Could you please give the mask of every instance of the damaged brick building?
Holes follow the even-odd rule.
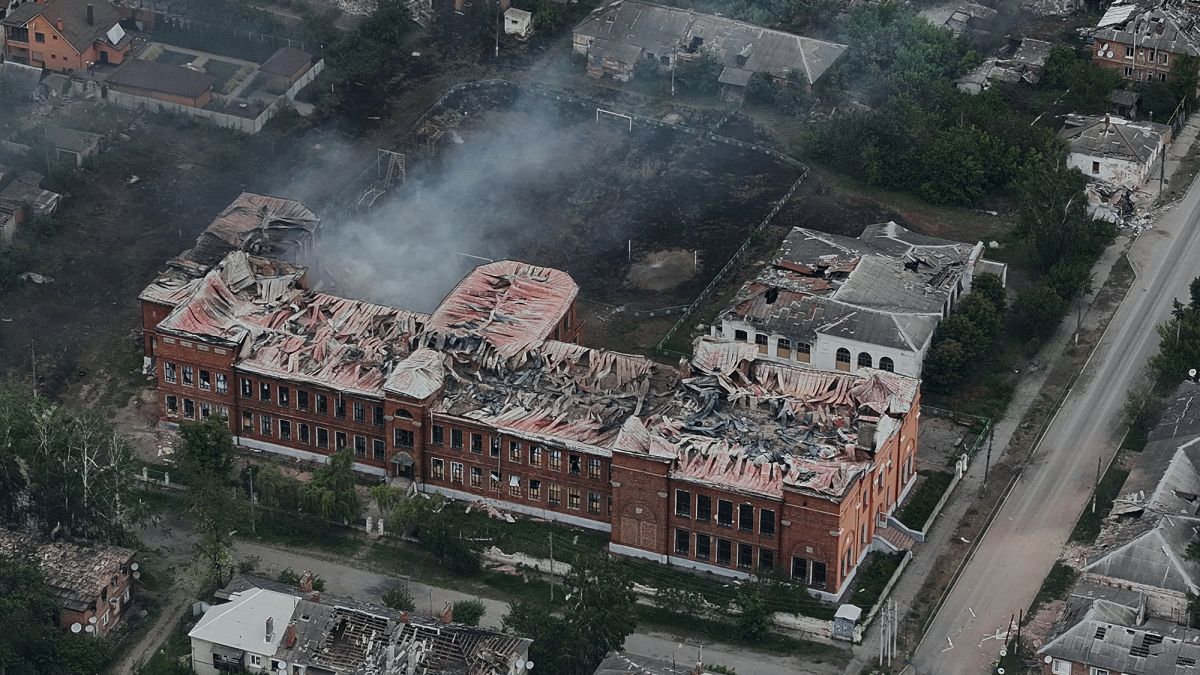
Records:
[[[156,375],[163,418],[171,423],[223,414],[241,446],[319,462],[343,447],[353,452],[356,469],[390,479],[413,480],[420,489],[467,501],[485,501],[514,512],[612,532],[612,551],[734,577],[780,567],[824,597],[839,596],[869,549],[888,546],[875,535],[913,481],[919,411],[918,380],[866,367],[849,374],[760,359],[756,345],[701,338],[692,360],[669,368],[647,358],[581,346],[575,283],[565,272],[514,261],[489,262],[470,272],[429,316],[310,291],[304,267],[248,252],[236,242],[223,240],[219,262],[199,261],[193,250],[173,264],[142,293],[148,365]],[[279,237],[295,235],[298,230],[271,228],[266,215],[254,230],[259,253],[275,254]]]

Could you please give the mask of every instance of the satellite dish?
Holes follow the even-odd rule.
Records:
[[[1044,663],[1049,664],[1051,663],[1053,659],[1050,655],[1046,655],[1044,658]]]
[[[515,665],[519,669],[524,669],[526,666],[526,662],[523,660],[518,660]]]
[[[1193,368],[1191,369],[1190,369],[1188,373],[1190,378],[1195,378],[1197,374],[1197,369]]]
[[[137,571],[136,570],[133,574],[134,579],[140,579],[141,573]]]
[[[70,629],[72,633],[77,634],[81,632],[82,628],[82,624],[76,622],[71,624]]]
[[[534,663],[531,661],[527,661],[526,664],[526,669],[531,671],[534,667]]]
[[[93,625],[88,624],[85,629],[87,633],[94,633],[96,629],[94,625]]]
[[[96,624],[98,619],[94,616],[90,616],[92,617],[89,617],[88,622],[90,624]]]
[[[131,569],[135,571],[139,570],[140,567],[138,563],[136,562],[135,562],[130,565]]]
[[[1005,675],[1005,669],[1001,667],[1002,668],[998,668],[997,671],[998,675]]]
[[[1001,648],[999,654],[1001,657],[1005,657],[1008,653],[1006,648]]]

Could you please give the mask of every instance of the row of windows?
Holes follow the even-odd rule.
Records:
[[[182,414],[183,419],[202,420],[209,419],[214,413],[220,417],[229,418],[229,409],[225,406],[215,405],[205,401],[198,401],[188,398],[181,398],[174,395],[167,395],[165,399],[167,414],[171,417],[178,417]]]
[[[1139,49],[1137,53],[1137,60],[1146,63],[1155,63],[1155,52],[1152,50]],[[1129,60],[1134,59],[1134,47],[1129,45],[1124,45],[1124,59]],[[1169,52],[1160,52],[1158,55],[1158,62],[1164,66],[1169,64]],[[1100,49],[1100,54],[1104,54],[1104,45]]]
[[[532,479],[523,480],[520,476],[511,474],[505,479],[498,470],[488,469],[488,490],[499,493],[503,485],[507,486],[508,497],[521,498],[541,502],[545,492],[545,502],[552,507],[563,505],[564,487],[556,483],[544,483],[539,479]],[[431,480],[446,481],[453,485],[468,485],[473,488],[483,489],[484,468],[477,466],[465,466],[462,462],[449,461],[449,478],[447,479],[447,461],[440,458],[431,458]],[[565,487],[566,507],[571,510],[584,510],[583,492],[579,487],[569,486]],[[600,515],[602,494],[589,490],[586,494],[586,509],[588,513]]]
[[[682,529],[676,529],[674,549],[676,555],[691,557],[701,561],[713,560],[720,565],[734,565],[734,543],[727,539],[715,538],[703,533],[695,533]],[[749,544],[736,543],[736,568],[748,570],[754,569],[755,547]],[[758,548],[758,570],[769,570],[774,568],[775,551],[768,548]]]
[[[683,518],[694,518],[698,522],[710,522],[712,518],[712,499],[709,495],[696,494],[693,508],[693,497],[690,491],[677,489],[675,495],[675,516]],[[739,530],[746,532],[755,532],[755,507],[747,502],[737,506],[737,525]],[[716,522],[718,526],[732,528],[734,524],[734,505],[732,501],[717,498]],[[775,535],[775,510],[762,508],[758,512],[757,526],[759,534],[770,536]]]
[[[545,466],[554,471],[563,471],[564,453],[559,449],[547,449],[534,445],[525,446],[520,441],[510,440],[508,446],[508,459],[510,463],[519,464],[526,463],[530,466],[539,468]],[[600,458],[588,457],[585,465],[584,456],[574,453],[566,453],[566,471],[569,475],[582,476],[586,467],[587,477],[600,480],[602,471],[602,464]],[[463,430],[450,428],[450,448],[460,450],[464,449],[464,442],[469,435],[469,451],[474,454],[483,454],[485,442],[484,434],[473,432],[464,435]],[[412,434],[406,430],[395,429],[394,446],[399,447],[412,447]],[[487,438],[488,453],[491,458],[499,458],[501,454],[501,440],[499,436],[492,435]],[[431,444],[436,445],[445,445],[445,428],[441,425],[431,425]],[[526,450],[528,454],[527,462],[525,458]]]
[[[209,391],[213,390],[215,381],[215,391],[219,394],[226,394],[228,390],[228,379],[224,373],[218,372],[214,374],[204,369],[196,369],[192,366],[186,365],[180,367],[176,364],[171,362],[164,362],[164,380],[169,383],[192,387],[197,387],[202,390]]]
[[[246,432],[253,433],[266,438],[277,437],[283,441],[293,441],[323,449],[330,449],[330,430],[323,427],[312,427],[307,423],[299,422],[264,414],[256,414],[250,411],[243,411],[241,415],[241,429]],[[356,457],[366,458],[369,450],[372,459],[383,462],[386,458],[386,448],[383,438],[371,438],[361,435],[350,435],[345,432],[334,430],[333,435],[333,448],[338,451],[349,447],[352,441]]]
[[[788,338],[781,337],[776,339],[776,355],[782,358],[792,358],[794,353],[794,358],[799,361],[805,363],[811,362],[811,344],[802,342],[794,343]],[[835,355],[836,361],[839,369],[848,371],[851,360],[851,352],[845,348],[839,348]],[[755,344],[759,346],[759,352],[766,355],[769,341],[769,335],[762,333],[756,333],[754,337]],[[862,367],[873,367],[874,359],[868,352],[860,352],[857,358],[857,366]],[[888,357],[882,357],[879,361],[879,369],[894,372],[894,360]],[[734,341],[748,342],[750,338],[746,330],[734,330]]]
[[[851,361],[851,354],[849,350],[845,348],[839,348],[834,355],[839,369],[844,370],[849,370],[849,365]],[[869,368],[873,366],[873,358],[868,352],[860,352],[857,358],[857,366]],[[894,361],[889,357],[881,357],[879,360],[879,369],[891,372],[894,372]]]
[[[307,412],[311,411],[321,415],[329,415],[331,397],[325,394],[317,393],[310,396],[310,392],[298,388],[295,392],[295,405],[297,410]],[[275,386],[265,381],[260,381],[257,388],[258,400],[265,403],[274,403],[285,408],[292,408],[292,388],[282,385]],[[350,406],[353,422],[367,424],[368,405],[359,401],[353,401]],[[332,397],[334,418],[347,419],[347,400],[338,394]],[[255,387],[252,379],[243,377],[240,381],[240,393],[243,398],[253,398],[255,394]],[[371,405],[371,423],[376,426],[384,427],[384,408],[380,405]]]

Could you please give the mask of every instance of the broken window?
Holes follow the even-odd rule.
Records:
[[[561,451],[553,448],[549,453],[549,469],[556,471],[561,471]]]
[[[383,439],[374,438],[376,439],[372,439],[372,455],[374,460],[382,462],[386,460],[386,447]]]
[[[310,435],[310,428],[308,424],[300,423],[298,426],[298,439],[301,443],[308,444],[311,442]]]
[[[436,445],[442,445],[444,442],[444,428],[440,425],[433,425],[431,432],[431,442]]]
[[[182,381],[184,386],[194,386],[194,371],[192,366],[186,365],[182,367]]]
[[[791,341],[786,338],[777,338],[777,354],[782,357],[786,357],[790,356],[791,348]]]
[[[316,413],[323,415],[328,415],[328,399],[326,395],[322,394],[316,394]]]
[[[796,344],[795,353],[796,351],[796,360],[806,363],[810,362],[811,356],[811,344],[801,342]]]
[[[278,402],[280,406],[288,406],[290,402],[290,391],[288,387],[282,386],[278,386]]]
[[[413,432],[407,429],[395,428],[394,431],[394,447],[410,448],[413,446],[414,436]]]
[[[756,333],[755,338],[755,344],[765,347],[768,343],[768,335],[760,333]]]
[[[501,478],[500,472],[493,470],[489,472],[490,478],[490,489],[495,492],[498,492]]]
[[[677,529],[675,536],[675,553],[677,554],[686,556],[690,554],[690,532],[682,529]]]
[[[482,477],[482,468],[472,466],[470,473],[470,486],[477,488],[481,487]]]
[[[328,448],[329,444],[329,434],[328,429],[318,427],[316,431],[317,446],[320,448]]]
[[[309,393],[304,390],[297,390],[297,405],[299,410],[304,411],[309,410]]]
[[[578,510],[581,508],[581,492],[579,488],[573,487],[568,487],[568,501],[567,505],[569,509]]]
[[[281,440],[291,440],[291,423],[289,420],[279,419],[279,436]]]
[[[793,557],[792,562],[792,567],[791,576],[793,580],[797,580],[803,583],[808,583],[808,573],[809,567],[807,559],[800,557]]]
[[[451,483],[463,484],[464,464],[457,462],[451,462]]]
[[[458,429],[451,429],[451,444],[452,448],[459,449],[463,449],[463,432]]]
[[[481,434],[477,433],[471,433],[471,446],[470,451],[475,454],[482,454],[483,444],[483,438]]]
[[[718,508],[717,525],[725,527],[732,527],[733,523],[733,506],[732,502],[725,500],[718,500]]]
[[[199,372],[199,385],[202,390],[211,390],[212,387],[211,376],[210,372],[202,369]]]
[[[260,400],[264,402],[271,402],[271,388],[270,384],[265,382],[260,382]]]
[[[365,423],[365,406],[360,402],[353,402],[353,420],[357,423]]]
[[[521,446],[519,442],[515,441],[510,441],[510,448],[509,459],[510,463],[521,463]]]
[[[273,417],[266,415],[260,415],[260,434],[267,437],[271,436],[273,432]]]
[[[588,492],[588,513],[600,514],[601,498],[600,494],[595,492]]]
[[[676,490],[675,509],[675,515],[680,517],[689,518],[691,514],[691,492],[683,490]]]
[[[216,392],[219,394],[226,394],[228,390],[228,385],[227,376],[222,373],[216,373]]]
[[[176,396],[168,395],[166,398],[166,405],[167,413],[172,416],[178,415],[178,400]]]
[[[202,401],[200,403],[200,419],[205,420],[209,418],[211,414],[211,406],[208,402]]]
[[[601,462],[599,458],[589,458],[588,462],[589,470],[589,478],[597,479],[601,477]]]
[[[431,477],[436,480],[444,480],[444,460],[437,458],[433,458],[431,461]]]
[[[748,341],[748,335],[747,331],[743,330],[734,330],[734,337],[735,341],[739,341],[743,342]]]
[[[335,450],[339,451],[347,448],[348,442],[348,437],[345,432],[335,431]]]
[[[241,392],[241,396],[245,398],[250,398],[252,395],[252,381],[248,378],[241,378],[240,382]]]
[[[759,569],[766,570],[774,569],[774,552],[773,550],[762,548],[759,552]]]
[[[384,426],[384,408],[381,406],[375,406],[373,412],[373,424],[376,426]]]
[[[540,480],[532,479],[529,482],[529,498],[531,499],[540,500],[541,483]]]
[[[536,467],[542,466],[542,448],[534,446],[530,448],[530,465]]]
[[[572,475],[581,475],[582,471],[582,460],[580,456],[575,454],[570,454],[568,458],[569,464],[569,473]]]
[[[893,360],[889,357],[881,357],[879,363],[879,369],[890,372],[894,372],[894,364]]]
[[[491,436],[490,439],[490,456],[497,459],[500,455],[501,442],[499,436]]]
[[[346,408],[345,401],[342,397],[338,396],[335,399],[335,417],[341,419],[345,419],[346,415]]]
[[[711,497],[704,495],[696,495],[696,512],[695,517],[698,522],[708,522],[711,518]]]
[[[866,352],[860,352],[857,358],[857,365],[860,367],[865,367],[869,368],[872,367],[873,360],[870,354]]]
[[[729,540],[721,539],[717,539],[717,545],[716,562],[719,564],[729,565],[732,561],[732,544]]]
[[[751,569],[753,565],[753,548],[750,544],[738,543],[738,555],[737,566],[742,569]]]
[[[252,432],[254,428],[254,417],[253,413],[246,411],[242,411],[242,429],[248,432]]]
[[[561,502],[561,486],[553,483],[549,485],[548,502],[551,506],[558,506]]]
[[[520,482],[520,478],[517,476],[510,476],[509,485],[509,495],[515,497],[521,497]]]
[[[754,507],[750,504],[741,504],[739,507],[739,530],[752,532],[754,528]]]
[[[765,535],[774,535],[775,531],[775,512],[771,509],[760,509],[760,522],[759,533]]]
[[[708,560],[710,556],[710,539],[709,535],[697,533],[695,537],[695,558],[703,560]]]
[[[827,576],[826,563],[818,561],[812,561],[811,566],[812,575],[809,584],[814,587],[823,588],[826,586]]]
[[[1100,171],[1100,163],[1097,161],[1092,161],[1092,167],[1091,172],[1094,174],[1098,174]]]
[[[354,435],[354,445],[355,455],[358,457],[366,457],[367,446],[366,437],[359,435]]]

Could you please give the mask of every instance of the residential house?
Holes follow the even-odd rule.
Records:
[[[188,68],[139,59],[131,59],[106,79],[106,87],[130,94],[196,108],[205,108],[212,99],[212,89],[216,79],[211,75]]]
[[[99,154],[105,137],[100,134],[68,128],[53,124],[46,124],[35,128],[31,135],[38,142],[44,143],[48,150],[53,151],[56,162],[62,165],[77,168],[82,166],[86,160]]]
[[[1061,135],[1069,145],[1067,164],[1078,169],[1090,178],[1135,190],[1141,188],[1151,176],[1169,144],[1172,130],[1169,126],[1150,122],[1133,122],[1107,115],[1100,117],[1069,115]]]
[[[959,90],[972,94],[977,94],[990,88],[992,82],[997,82],[1037,84],[1040,80],[1043,69],[1052,47],[1051,43],[1030,38],[1015,40],[1003,50],[1000,56],[988,58],[980,66],[957,80],[956,85]]]
[[[1091,34],[1093,62],[1120,74],[1124,79],[1137,82],[1165,81],[1170,77],[1176,61],[1183,56],[1200,57],[1200,28],[1197,24],[1195,11],[1189,4],[1159,0],[1148,4],[1114,4],[1109,7]],[[1153,111],[1161,119],[1166,119],[1172,110]]]
[[[727,98],[740,100],[752,74],[764,73],[782,83],[796,81],[809,88],[833,65],[846,49],[845,45],[795,35],[727,18],[635,0],[617,0],[598,7],[574,29],[573,51],[587,57],[587,73],[595,77],[609,76],[620,81],[632,80],[638,63],[645,61],[665,67],[674,67],[678,62],[691,60],[705,54],[715,57],[725,66],[719,78]]]
[[[356,470],[415,483],[418,490],[611,533],[612,551],[737,578],[782,568],[823,598],[841,594],[869,549],[894,549],[879,532],[914,480],[919,393],[916,379],[864,367],[854,373],[824,372],[781,360],[762,360],[756,344],[705,338],[697,342],[693,362],[669,369],[642,357],[580,346],[575,283],[564,271],[502,260],[475,268],[427,315],[313,292],[306,287],[304,268],[248,253],[222,240],[228,253],[214,265],[192,252],[178,259],[142,293],[147,369],[155,374],[163,419],[169,423],[222,415],[242,447],[319,462],[341,449],[352,451]]]
[[[1112,105],[1112,111],[1117,117],[1129,119],[1136,119],[1138,115],[1138,104],[1140,100],[1140,96],[1137,92],[1125,89],[1115,89],[1110,95],[1110,102]]]
[[[1088,556],[1082,570],[1084,578],[1099,585],[1138,591],[1146,597],[1146,610],[1150,616],[1180,623],[1186,622],[1189,598],[1200,593],[1200,563],[1188,555],[1189,545],[1196,539],[1200,521],[1200,424],[1200,416],[1195,412],[1200,404],[1200,384],[1186,382],[1180,385],[1158,423],[1150,433],[1145,449],[1132,460],[1128,477],[1097,540],[1095,551]]]
[[[0,529],[0,556],[29,556],[36,561],[47,586],[59,603],[58,624],[62,629],[104,636],[113,630],[131,605],[133,584],[137,568],[136,553],[130,549],[104,545],[45,541],[33,535]]]
[[[983,243],[971,245],[919,235],[892,222],[868,226],[856,239],[796,227],[787,237],[775,259],[739,291],[711,328],[712,337],[755,345],[761,357],[772,361],[807,364],[819,369],[850,372],[862,368],[877,368],[914,377],[919,376],[936,326],[970,290],[976,272],[992,272],[1005,281],[1006,266],[983,260]]]
[[[199,675],[216,675],[222,672],[281,673],[327,675],[438,673],[442,675],[524,675],[530,671],[527,654],[531,640],[490,630],[452,623],[452,612],[448,609],[436,620],[349,599],[322,595],[305,584],[299,589],[251,576],[239,575],[214,595],[225,602],[209,607],[189,635],[192,644],[191,669]]]
[[[121,17],[117,9],[107,0],[34,0],[21,5],[8,13],[0,22],[4,30],[4,58],[18,63],[59,72],[87,72],[96,64],[120,64],[130,56],[133,39],[120,26]]]
[[[5,245],[11,242],[20,226],[34,217],[50,215],[56,210],[63,195],[40,188],[42,176],[34,172],[23,172],[17,176],[0,191],[0,245]]]
[[[996,9],[974,2],[965,1],[954,4],[938,4],[927,6],[920,11],[920,15],[933,25],[951,31],[955,37],[964,37],[968,39],[983,39],[989,37],[995,17],[999,14]]]
[[[259,66],[259,77],[266,78],[266,85],[271,91],[279,93],[285,92],[313,67],[314,59],[312,55],[295,47],[283,47],[277,51],[266,61]]]

